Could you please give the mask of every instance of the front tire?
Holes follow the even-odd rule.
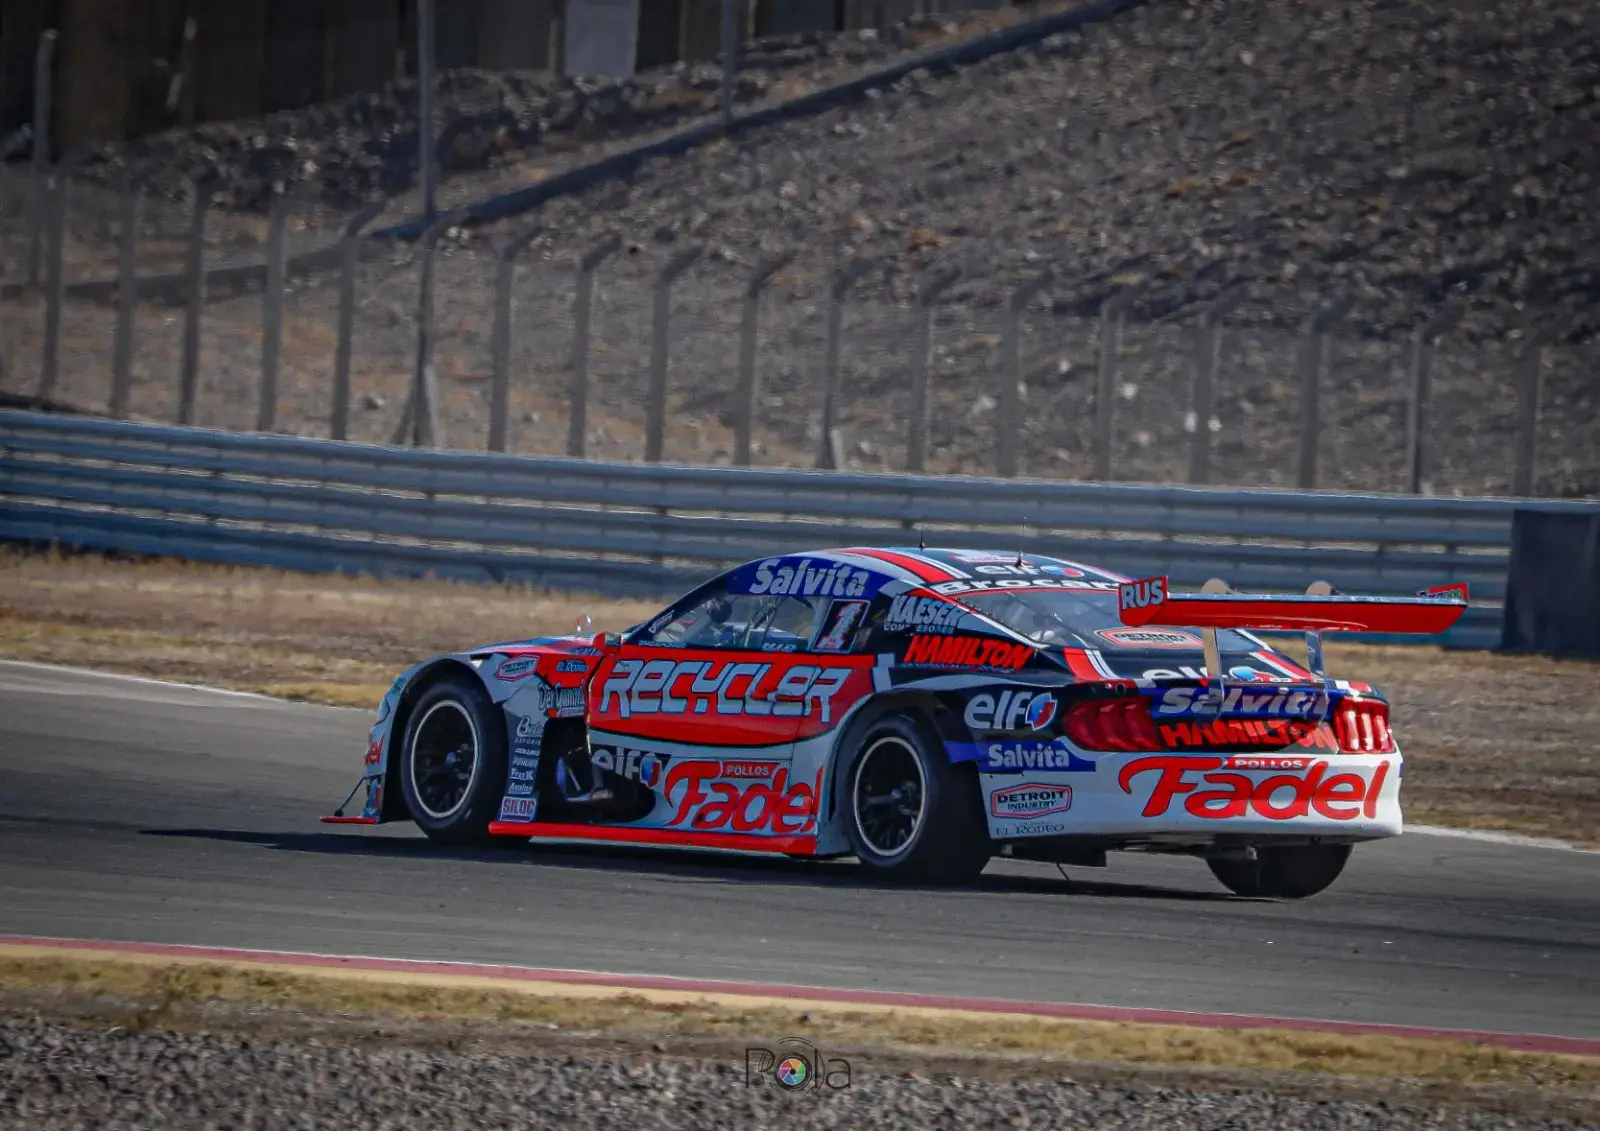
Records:
[[[944,883],[970,882],[984,870],[991,852],[978,784],[970,766],[953,766],[925,721],[909,715],[895,714],[876,721],[867,730],[839,776],[840,800],[847,836],[858,859],[867,870],[888,880]]]
[[[1215,877],[1233,893],[1242,896],[1297,899],[1315,895],[1329,887],[1341,874],[1349,858],[1352,846],[1348,844],[1311,844],[1304,845],[1257,848],[1257,860],[1208,859],[1207,863]]]
[[[507,741],[504,720],[482,686],[464,677],[447,677],[424,691],[412,710],[403,741],[400,773],[403,796],[412,818],[430,839],[451,845],[481,845],[491,843],[488,827],[495,816],[507,773]]]

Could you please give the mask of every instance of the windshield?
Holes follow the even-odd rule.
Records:
[[[1138,635],[1127,630],[1120,620],[1117,593],[1105,591],[1040,589],[1032,588],[962,594],[955,599],[1039,644],[1050,646],[1139,649]],[[1248,652],[1260,647],[1236,631],[1223,630],[1218,633],[1220,650]],[[1198,634],[1194,635],[1193,649],[1198,652],[1203,645]]]

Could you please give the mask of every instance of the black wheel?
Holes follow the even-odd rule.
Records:
[[[839,782],[841,808],[852,847],[864,867],[889,879],[963,883],[977,877],[989,861],[990,847],[978,783],[971,766],[952,766],[927,724],[909,715],[890,715],[871,724],[845,763]]]
[[[434,684],[423,693],[412,710],[402,744],[401,783],[406,804],[414,821],[431,839],[448,844],[489,844],[488,824],[494,819],[506,777],[507,745],[504,722],[484,689],[464,678],[451,677]]]
[[[1353,846],[1346,844],[1313,844],[1309,845],[1257,848],[1257,860],[1208,859],[1207,863],[1216,878],[1237,895],[1297,899],[1315,895],[1329,886],[1341,875]]]

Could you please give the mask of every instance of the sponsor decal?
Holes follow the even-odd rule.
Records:
[[[1170,748],[1201,748],[1208,749],[1264,746],[1269,747],[1293,746],[1339,752],[1339,745],[1331,727],[1294,719],[1251,719],[1233,718],[1217,720],[1203,724],[1188,722],[1161,723],[1157,728],[1163,744]]]
[[[1169,669],[1165,668],[1156,668],[1148,669],[1141,673],[1142,678],[1153,680],[1171,680],[1180,679],[1203,680],[1209,675],[1208,671],[1203,665],[1198,667],[1182,666]],[[1297,681],[1294,677],[1239,666],[1229,670],[1229,678],[1242,679],[1248,678],[1234,673],[1249,672],[1248,681],[1253,682],[1280,683],[1292,683]]]
[[[1166,578],[1153,578],[1119,584],[1118,589],[1120,610],[1126,610],[1136,608],[1143,608],[1164,603],[1167,598]]]
[[[777,667],[769,663],[678,659],[619,659],[602,684],[599,712],[627,719],[637,714],[692,714],[796,716],[818,714],[824,723],[832,721],[832,700],[850,678],[853,668],[800,665]]]
[[[589,666],[584,660],[568,658],[560,660],[556,666],[556,673],[582,673],[588,671]]]
[[[363,815],[380,815],[383,807],[384,789],[384,780],[380,777],[375,777],[367,780],[367,792]]]
[[[376,766],[382,761],[383,740],[381,737],[370,740],[364,759],[365,766]]]
[[[530,821],[534,819],[536,812],[536,799],[532,797],[506,797],[502,803],[499,819],[503,821]]]
[[[972,697],[968,702],[964,712],[964,721],[969,729],[975,731],[1014,731],[1025,728],[1036,731],[1045,729],[1055,718],[1057,713],[1057,701],[1052,693],[1045,691],[1019,691],[1005,690],[996,695],[981,693]]]
[[[1327,695],[1322,691],[1278,689],[1256,691],[1234,686],[1228,689],[1222,704],[1221,714],[1301,717],[1326,713]],[[1208,715],[1215,714],[1215,708],[1208,700],[1209,688],[1167,688],[1154,708],[1157,716]]]
[[[921,633],[954,633],[957,623],[969,612],[963,606],[940,598],[902,595],[894,598],[883,628],[888,631],[914,630]]]
[[[813,645],[813,650],[825,652],[847,652],[852,635],[864,620],[869,604],[866,600],[832,601],[824,622],[824,627]]]
[[[1094,772],[1096,763],[1080,756],[1063,741],[1034,741],[1023,740],[951,745],[952,761],[977,760],[982,773],[1012,773],[1033,771]]]
[[[1277,759],[1296,763],[1264,778],[1245,776],[1256,770],[1248,764],[1259,759],[1241,757],[1152,756],[1125,763],[1118,775],[1119,787],[1132,796],[1136,780],[1151,791],[1140,815],[1149,818],[1164,817],[1179,799],[1187,815],[1203,819],[1225,819],[1255,816],[1271,820],[1291,820],[1315,815],[1332,821],[1350,821],[1360,818],[1373,819],[1391,762],[1380,761],[1369,782],[1356,772],[1330,773],[1331,763],[1322,759]]]
[[[691,760],[672,765],[667,774],[662,794],[676,807],[667,825],[695,830],[784,835],[798,834],[812,825],[816,812],[816,796],[811,784],[803,782],[789,783],[787,765],[749,761]]]
[[[927,587],[938,594],[953,596],[969,593],[1014,589],[1032,589],[1115,592],[1118,588],[1118,583],[1107,581],[1075,580],[1059,577],[1038,577],[992,579],[978,578],[936,583]]]
[[[1066,831],[1066,826],[1058,822],[1024,822],[1007,828],[1004,833],[1006,837],[1029,836],[1040,836],[1058,834]]]
[[[1150,628],[1115,628],[1097,630],[1096,635],[1115,646],[1134,649],[1163,649],[1167,648],[1192,650],[1203,647],[1203,641],[1199,636],[1182,630]]]
[[[546,718],[542,715],[519,717],[514,732],[514,737],[521,739],[531,738],[535,739],[542,738],[546,723]]]
[[[1228,669],[1228,678],[1232,680],[1251,682],[1291,682],[1287,677],[1262,671],[1246,665],[1238,665]]]
[[[672,756],[645,750],[602,747],[593,750],[590,757],[593,765],[621,777],[638,782],[648,788],[654,788],[660,784],[665,767]]]
[[[1011,819],[1030,819],[1070,810],[1072,801],[1072,788],[1065,785],[1027,783],[995,791],[990,797],[990,812],[993,817]]]
[[[540,657],[536,656],[528,656],[504,659],[495,671],[495,678],[504,681],[516,681],[535,673]]]
[[[806,558],[769,558],[755,564],[751,573],[741,569],[736,575],[729,592],[747,592],[753,595],[821,596],[847,598],[868,596],[881,585],[881,578],[875,572],[840,563],[833,563]]]
[[[977,667],[1006,670],[1020,669],[1035,652],[1031,646],[991,637],[917,635],[912,637],[905,649],[903,662],[910,665]]]

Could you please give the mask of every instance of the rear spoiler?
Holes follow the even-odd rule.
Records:
[[[1322,632],[1370,632],[1404,634],[1433,634],[1445,631],[1457,622],[1468,605],[1468,586],[1465,582],[1433,587],[1407,598],[1344,596],[1323,580],[1313,583],[1304,595],[1240,594],[1220,579],[1207,582],[1200,593],[1172,593],[1167,576],[1131,581],[1119,585],[1119,611],[1122,624],[1135,627],[1153,625],[1196,628],[1202,631],[1208,680],[1218,711],[1226,695],[1226,674],[1222,672],[1217,630],[1224,628],[1306,632],[1308,648],[1308,668],[1323,684],[1322,717],[1326,716],[1333,684],[1326,674],[1321,641]]]

